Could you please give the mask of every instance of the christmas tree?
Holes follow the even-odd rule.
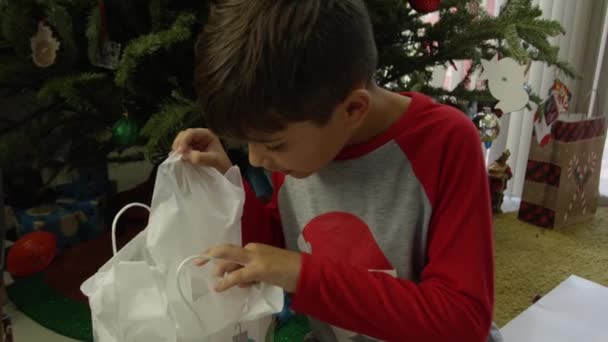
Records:
[[[0,133],[0,167],[8,171],[26,167],[59,169],[84,166],[106,161],[110,153],[134,145],[146,145],[147,157],[156,163],[165,156],[176,133],[185,127],[204,126],[204,116],[197,107],[192,84],[193,52],[197,36],[206,22],[211,1],[129,0],[0,0],[0,101],[17,95],[25,97],[28,105],[26,118],[5,126]],[[379,53],[378,83],[391,89],[421,91],[445,101],[455,98],[461,101],[475,100],[490,103],[494,100],[487,90],[468,89],[466,78],[451,92],[429,86],[433,67],[465,59],[471,60],[470,74],[480,68],[482,59],[490,59],[495,55],[512,58],[523,65],[533,61],[542,61],[555,66],[571,77],[575,75],[569,66],[557,59],[558,49],[549,44],[548,38],[564,33],[560,23],[541,19],[542,11],[529,0],[508,0],[497,17],[489,16],[480,6],[479,0],[366,0],[373,21]],[[425,12],[438,10],[440,20],[433,24],[421,20]],[[140,156],[124,156],[125,161]]]

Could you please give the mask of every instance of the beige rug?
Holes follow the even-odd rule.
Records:
[[[608,208],[599,208],[594,220],[587,223],[555,230],[548,230],[529,225],[517,220],[515,213],[498,215],[495,219],[496,278],[495,321],[501,327],[532,304],[533,299],[538,295],[544,295],[571,274],[575,274],[598,283],[608,286]]]

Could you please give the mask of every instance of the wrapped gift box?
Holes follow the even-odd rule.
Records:
[[[74,198],[61,198],[56,201],[57,204],[68,211],[77,213],[81,213],[84,215],[79,215],[80,224],[79,235],[80,239],[83,241],[95,238],[103,233],[104,229],[106,210],[106,201],[105,197],[101,196],[96,198],[82,200]]]
[[[33,208],[19,212],[18,215],[19,224],[18,235],[21,236],[31,232],[41,230],[53,233],[57,238],[58,249],[62,249],[71,246],[81,241],[80,236],[80,222],[86,219],[83,212],[79,211],[75,212],[70,211],[58,205],[48,205]]]

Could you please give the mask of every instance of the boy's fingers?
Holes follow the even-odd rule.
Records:
[[[215,276],[222,277],[227,273],[230,273],[242,267],[242,266],[232,262],[223,260],[217,260],[215,269],[214,274]]]
[[[192,150],[185,154],[184,153],[184,158],[191,162],[193,164],[197,165],[210,166],[214,166],[217,161],[217,158],[215,154],[207,152],[201,152]]]
[[[251,252],[239,246],[231,245],[222,245],[210,249],[203,254],[215,259],[220,259],[241,265],[245,265],[252,259]]]
[[[257,276],[253,270],[249,267],[244,267],[240,269],[228,274],[227,276],[219,280],[215,287],[216,292],[221,292],[226,290],[234,286],[238,286],[245,285],[255,282]]]
[[[210,260],[207,258],[202,257],[199,259],[195,259],[194,263],[198,266],[202,266],[201,267],[207,264]]]
[[[184,131],[180,131],[174,140],[172,146],[172,150],[178,150],[179,146],[184,133]]]

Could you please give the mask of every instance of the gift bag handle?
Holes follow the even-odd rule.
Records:
[[[183,292],[182,287],[180,281],[180,276],[185,264],[194,260],[212,260],[215,258],[201,255],[193,255],[183,260],[178,266],[177,271],[176,278],[178,291],[182,300],[187,306],[190,310],[197,318],[199,322],[201,329],[204,333],[204,326],[201,318],[196,311],[193,305],[188,301]],[[135,207],[140,207],[145,209],[151,212],[151,209],[148,205],[140,203],[130,203],[122,208],[115,216],[112,223],[112,231],[111,233],[113,254],[116,255],[117,251],[116,233],[116,229],[117,223],[120,217],[129,209]]]
[[[180,280],[180,276],[183,269],[186,264],[192,261],[197,260],[214,260],[215,258],[209,256],[199,255],[193,255],[184,259],[178,266],[176,275],[177,287],[180,296],[182,300],[186,305],[193,315],[198,319],[200,327],[202,331],[203,335],[207,332],[204,329],[204,325],[200,316],[197,312],[193,305],[186,297],[183,291]]]
[[[129,209],[133,207],[140,207],[144,208],[148,210],[148,212],[151,212],[151,208],[147,205],[140,203],[130,203],[122,208],[115,216],[112,223],[112,230],[111,234],[113,255],[117,254],[116,230],[116,226],[119,219],[121,215]]]

